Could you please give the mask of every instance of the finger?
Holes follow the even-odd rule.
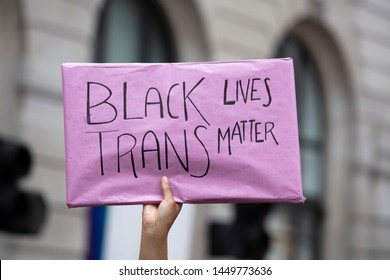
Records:
[[[173,194],[172,190],[169,184],[168,178],[165,175],[162,179],[162,187],[164,198],[164,199],[168,201],[174,201]]]
[[[157,206],[152,204],[147,204],[145,205],[144,203],[143,208],[143,213],[148,213],[154,210],[155,209],[157,209]]]

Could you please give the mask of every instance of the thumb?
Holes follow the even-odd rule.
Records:
[[[173,194],[172,190],[169,184],[168,178],[165,175],[162,179],[162,187],[164,198],[165,200],[170,201],[174,201]]]

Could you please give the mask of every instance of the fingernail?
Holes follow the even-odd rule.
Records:
[[[165,176],[164,175],[162,179],[165,184],[169,184],[168,178]]]

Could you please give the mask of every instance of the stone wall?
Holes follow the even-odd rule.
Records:
[[[280,41],[290,32],[295,32],[308,44],[321,67],[323,78],[329,83],[325,90],[328,124],[328,144],[325,213],[323,258],[388,258],[390,254],[390,151],[389,147],[390,133],[390,34],[390,2],[385,0],[344,0],[340,1],[302,0],[193,0],[159,0],[170,20],[181,60],[222,60],[272,57]],[[65,205],[65,176],[63,120],[60,65],[64,62],[91,62],[95,51],[94,41],[103,0],[26,0],[20,1],[0,0],[1,68],[0,82],[2,87],[0,109],[0,130],[3,134],[14,135],[27,142],[33,150],[35,162],[31,177],[23,183],[28,188],[44,192],[50,210],[43,234],[37,237],[17,237],[5,234],[0,234],[0,257],[21,259],[84,258],[87,244],[86,211],[82,209],[68,210]],[[204,227],[194,226],[202,238],[194,238],[194,258],[207,258]],[[203,223],[210,219],[205,208],[219,209],[216,213],[229,217],[229,205],[221,207],[211,206],[198,207],[198,220]],[[199,21],[199,26],[185,20],[192,17]]]

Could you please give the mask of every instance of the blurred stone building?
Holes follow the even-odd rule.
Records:
[[[281,259],[312,258],[362,258],[373,259],[390,257],[390,72],[390,2],[386,0],[148,0],[0,0],[0,132],[2,136],[15,137],[27,143],[34,153],[34,165],[31,175],[23,184],[26,188],[36,190],[44,194],[49,208],[46,224],[39,236],[21,236],[0,232],[0,257],[8,259],[62,259],[85,258],[90,245],[89,209],[67,209],[65,203],[65,175],[63,118],[60,65],[64,62],[123,62],[232,60],[292,56],[295,63],[304,190],[308,202],[303,205],[274,205],[267,214],[264,225],[269,236],[269,245],[265,257]],[[231,223],[235,218],[233,205],[185,205],[171,235],[170,249],[172,257],[192,259],[217,258],[210,253],[209,225],[214,222]],[[112,207],[107,214],[113,216],[106,221],[105,232],[108,240],[102,249],[101,258],[137,258],[140,224],[140,208]]]

